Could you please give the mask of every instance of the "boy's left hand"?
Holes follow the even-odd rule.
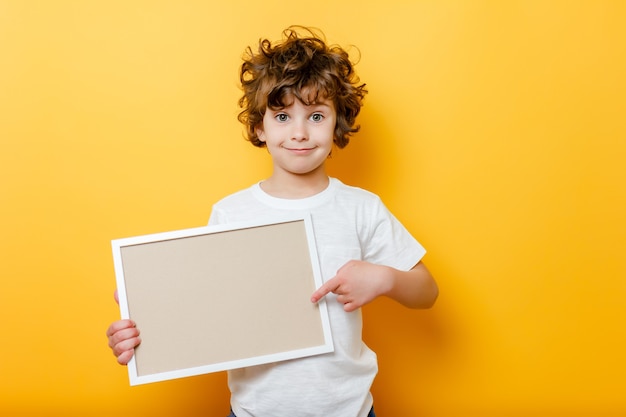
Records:
[[[337,295],[337,301],[344,305],[344,311],[349,312],[353,311],[372,301],[380,295],[385,294],[393,284],[390,267],[374,264],[364,261],[351,260],[344,265],[339,269],[334,277],[327,281],[318,289],[313,294],[311,298],[312,303],[316,303],[329,293],[333,293]]]

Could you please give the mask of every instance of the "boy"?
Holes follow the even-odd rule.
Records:
[[[437,285],[421,260],[426,251],[391,214],[377,196],[364,190],[346,185],[326,174],[325,163],[334,146],[345,148],[350,135],[358,131],[355,121],[366,93],[365,84],[360,84],[346,52],[338,46],[329,46],[311,30],[292,27],[283,32],[283,41],[274,44],[267,40],[260,41],[258,52],[248,48],[240,74],[244,94],[239,102],[243,110],[238,117],[246,126],[248,139],[254,146],[267,148],[273,161],[273,172],[269,178],[223,199],[214,205],[208,224],[218,224],[270,217],[280,212],[307,212],[311,214],[324,284],[311,295],[311,302],[315,303],[326,296],[335,349],[333,353],[228,371],[232,410],[231,417],[359,417],[374,416],[370,387],[377,372],[377,356],[361,340],[362,325],[360,307],[380,296],[387,296],[410,308],[430,308],[438,296]],[[130,319],[113,322],[107,332],[109,344],[120,364],[127,364],[140,340],[138,330]]]

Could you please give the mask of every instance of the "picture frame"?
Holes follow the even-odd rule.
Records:
[[[310,296],[322,283],[321,274],[310,215],[289,215],[260,221],[201,227],[111,240],[121,318],[134,320],[141,333],[141,341],[128,365],[130,386],[299,358],[333,352],[333,346],[327,309],[324,298],[317,303],[310,302]]]

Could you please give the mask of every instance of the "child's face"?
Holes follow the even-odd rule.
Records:
[[[291,104],[281,109],[275,110],[267,107],[262,126],[256,131],[260,140],[266,143],[267,148],[273,159],[275,173],[283,173],[300,175],[305,174],[320,173],[325,175],[324,164],[332,149],[336,122],[336,112],[333,102],[328,100],[322,100],[310,105],[306,105],[294,98]]]

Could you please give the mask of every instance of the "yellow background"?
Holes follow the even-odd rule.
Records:
[[[264,36],[275,40],[290,23],[321,27],[331,42],[359,47],[362,57],[357,69],[370,90],[360,120],[362,131],[345,150],[334,153],[329,169],[346,182],[376,192],[430,252],[425,260],[439,281],[442,296],[430,311],[409,311],[383,299],[365,308],[367,342],[379,353],[381,370],[373,391],[379,416],[625,416],[626,176],[626,1],[259,1],[0,1],[0,263],[1,269],[0,416],[226,416],[228,397],[223,373],[129,388],[126,369],[117,365],[107,346],[104,329],[120,315],[111,295],[115,286],[110,239],[205,225],[213,202],[270,174],[269,155],[244,141],[237,117],[237,72],[243,49]]]

